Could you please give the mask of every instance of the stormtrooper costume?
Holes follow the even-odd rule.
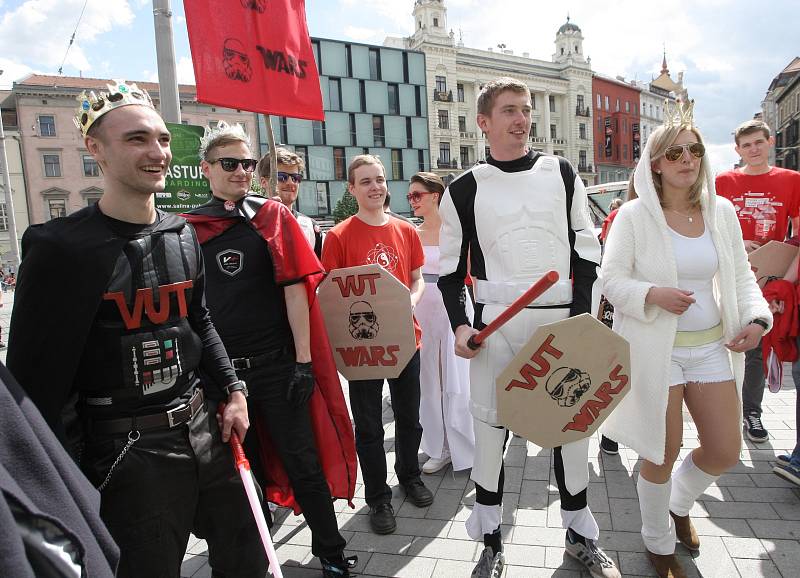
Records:
[[[471,393],[470,409],[474,419],[475,458],[471,476],[477,487],[476,504],[466,524],[469,535],[475,540],[498,531],[502,513],[503,457],[508,431],[497,423],[495,380],[541,324],[562,320],[589,311],[600,258],[600,245],[593,231],[583,184],[566,158],[532,152],[515,161],[497,161],[491,158],[464,173],[451,183],[441,203],[441,274],[439,284],[453,329],[469,323],[461,297],[469,257],[470,271],[475,280],[475,327],[479,329],[494,319],[547,271],[557,270],[560,280],[490,337],[470,365]],[[555,448],[555,470],[560,494],[563,526],[595,541],[599,535],[599,528],[587,504],[589,438]],[[561,385],[559,396],[574,391],[573,385]]]

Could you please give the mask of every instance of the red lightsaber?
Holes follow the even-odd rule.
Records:
[[[235,464],[240,474],[247,497],[269,562],[269,571],[276,578],[283,578],[279,562],[274,548],[258,494],[254,483],[249,461],[246,456],[242,445],[237,433],[232,430],[229,442],[232,451]],[[224,412],[225,404],[220,402],[218,411],[220,415]]]
[[[559,280],[559,274],[552,270],[548,272],[533,285],[528,290],[484,328],[476,334],[469,338],[468,345],[471,349],[476,350],[481,346],[482,342],[534,300],[545,292]]]

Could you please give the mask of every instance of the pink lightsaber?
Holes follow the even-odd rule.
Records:
[[[240,440],[237,433],[232,430],[229,441],[236,466],[240,474],[245,491],[270,565],[269,571],[276,578],[283,578],[282,573],[269,531],[257,490],[254,483],[249,461],[246,456]],[[219,407],[220,416],[224,410],[225,404],[221,403]]]

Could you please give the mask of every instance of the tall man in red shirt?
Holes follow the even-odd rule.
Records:
[[[789,221],[796,235],[800,221],[800,172],[769,166],[769,149],[775,144],[768,125],[759,120],[750,120],[740,125],[735,131],[736,151],[745,163],[742,167],[718,175],[716,182],[717,193],[729,199],[735,206],[741,227],[746,249],[749,253],[771,240],[783,241],[786,237]],[[744,425],[747,436],[751,441],[758,443],[766,442],[769,436],[761,421],[762,403],[765,381],[761,346],[747,352],[742,396]]]
[[[348,189],[358,202],[359,212],[328,231],[323,247],[322,260],[325,270],[378,263],[409,288],[412,307],[416,306],[423,294],[424,286],[421,270],[424,260],[423,248],[413,225],[385,214],[383,206],[387,191],[385,169],[379,158],[371,155],[360,155],[353,158],[348,168]],[[375,533],[386,534],[396,531],[396,523],[391,503],[392,493],[388,485],[382,416],[382,379],[349,381],[349,393],[355,428],[356,446],[365,486],[365,499],[370,508],[370,525]],[[419,421],[420,387],[419,378],[420,364],[419,353],[421,330],[414,319],[417,351],[397,378],[388,380],[395,419],[395,472],[410,501],[419,508],[432,504],[433,495],[423,484],[417,456],[423,431]]]

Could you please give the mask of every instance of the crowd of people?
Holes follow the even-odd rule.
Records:
[[[133,85],[114,84],[106,94],[81,94],[75,122],[104,176],[104,194],[98,203],[25,232],[6,371],[0,367],[2,413],[17,433],[0,442],[4,566],[15,576],[178,576],[190,533],[206,540],[214,577],[264,577],[269,564],[227,445],[233,434],[242,439],[269,518],[271,502],[303,514],[325,578],[346,578],[357,565],[338,526],[333,499],[353,500],[359,464],[372,532],[388,535],[397,529],[384,442],[382,379],[350,379],[348,411],[315,291],[328,271],[378,262],[408,289],[417,350],[389,386],[394,422],[394,472],[408,503],[423,509],[435,502],[422,474],[469,468],[477,495],[465,529],[485,546],[472,577],[498,578],[505,566],[501,530],[505,449],[511,432],[498,419],[496,379],[540,326],[597,310],[592,290],[601,283],[610,324],[631,346],[631,390],[601,427],[604,452],[626,444],[643,459],[637,482],[644,545],[658,576],[686,576],[674,552],[677,541],[696,551],[701,545],[689,515],[695,499],[739,459],[743,431],[756,444],[769,439],[760,417],[765,378],[760,343],[781,316],[798,315],[795,299],[765,298],[748,261],[748,252],[799,229],[800,175],[769,166],[770,129],[761,122],[744,123],[734,136],[745,166],[714,179],[690,103],[678,103],[647,141],[631,182],[628,202],[616,207],[599,240],[594,231],[583,182],[568,160],[528,149],[532,108],[529,88],[517,79],[500,78],[482,86],[476,119],[492,153],[446,186],[436,174],[421,171],[410,179],[407,198],[420,226],[388,212],[386,172],[380,158],[365,153],[350,160],[346,179],[359,211],[327,232],[295,208],[306,161],[289,149],[277,148],[274,168],[268,156],[257,160],[242,128],[221,123],[201,140],[201,169],[212,190],[209,202],[180,216],[155,208],[154,193],[163,190],[171,157],[169,132],[146,92]],[[554,448],[553,458],[566,551],[596,577],[615,578],[622,574],[598,544],[600,529],[589,504],[589,437]],[[469,341],[551,268],[561,279],[476,348]],[[674,469],[682,441],[684,404],[694,420],[701,443]],[[800,486],[800,440],[792,455],[779,457],[775,472]],[[794,259],[783,281],[796,283],[799,258]],[[267,194],[250,191],[255,176]],[[268,190],[273,169],[277,188]]]

